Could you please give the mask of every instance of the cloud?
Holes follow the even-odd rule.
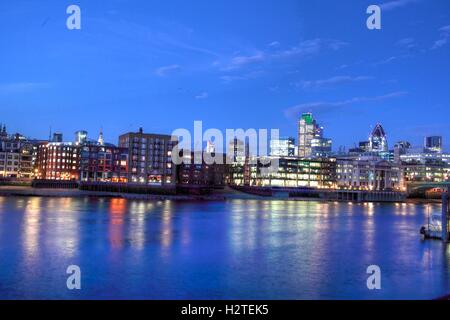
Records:
[[[199,94],[200,95],[195,96],[195,99],[200,100],[205,99],[209,97],[209,94],[207,92],[203,92]]]
[[[259,51],[253,55],[243,56],[237,56],[232,59],[229,67],[234,68],[239,68],[239,67],[255,63],[264,61],[266,57],[266,56],[263,52]]]
[[[440,39],[436,40],[431,48],[433,50],[437,49],[444,46],[445,45],[449,42],[450,38],[450,25],[446,25],[448,26],[441,27],[439,30],[441,34],[441,35]]]
[[[19,82],[17,83],[10,83],[0,84],[0,93],[6,94],[25,93],[41,89],[48,88],[49,84],[45,83],[33,82]]]
[[[270,43],[269,46],[270,47],[279,47],[280,45],[281,44],[277,41],[274,41]]]
[[[221,71],[231,71],[251,65],[284,60],[294,58],[299,59],[315,55],[327,50],[332,51],[336,51],[349,44],[339,40],[315,38],[317,39],[306,40],[301,42],[294,46],[285,49],[269,50],[256,50],[250,54],[234,56],[230,60],[223,63],[216,63],[215,65],[220,67]],[[277,42],[273,42],[275,45]]]
[[[254,79],[258,77],[264,73],[261,71],[254,71],[252,72],[251,72],[239,75],[224,75],[219,78],[221,79],[224,84],[228,84],[235,81],[243,80],[247,80]]]
[[[382,101],[388,99],[395,98],[403,96],[408,93],[404,91],[399,91],[383,95],[371,97],[356,97],[346,100],[334,102],[317,102],[305,103],[294,106],[289,108],[284,111],[286,117],[291,118],[297,118],[301,113],[306,112],[325,113],[334,111],[339,110],[347,106],[353,105],[357,103],[373,102]]]
[[[384,3],[380,5],[380,8],[385,11],[388,11],[403,7],[407,6],[411,4],[418,2],[422,0],[396,0],[392,1],[389,1]]]
[[[327,79],[302,81],[299,85],[304,89],[311,89],[320,88],[326,86],[331,86],[340,84],[354,82],[358,82],[373,79],[373,77],[365,76],[354,76],[356,77],[348,76],[336,76]]]
[[[178,65],[176,64],[172,64],[174,65],[164,66],[159,68],[155,70],[155,74],[161,77],[164,77],[179,71],[182,68]]]
[[[397,46],[403,47],[409,49],[416,47],[415,39],[413,38],[405,38],[403,39],[402,39],[397,42]]]

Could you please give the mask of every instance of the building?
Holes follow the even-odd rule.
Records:
[[[0,178],[9,179],[23,179],[28,180],[33,177],[33,144],[26,138],[20,134],[8,135],[5,125],[3,126],[0,133]]]
[[[298,128],[298,157],[310,157],[312,153],[312,141],[316,136],[322,134],[320,133],[321,129],[314,119],[311,113],[303,113],[299,121]]]
[[[291,137],[287,138],[274,139],[270,141],[270,156],[295,156],[295,139]]]
[[[75,132],[75,143],[80,145],[86,143],[88,138],[88,132],[84,130],[80,130]]]
[[[337,184],[339,188],[357,190],[384,191],[398,191],[402,190],[403,184],[400,167],[388,161],[379,159],[379,158],[362,157],[358,159],[337,159]]]
[[[233,140],[229,141],[228,145],[227,154],[227,163],[231,164],[233,163],[244,164],[245,161],[248,155],[248,143],[247,145],[241,140],[236,137]]]
[[[401,142],[397,142],[394,147],[394,162],[396,163],[400,163],[401,161],[401,157],[402,155],[406,155],[411,148],[411,144],[409,142],[405,141],[399,141]]]
[[[316,157],[322,157],[320,158],[332,156],[331,155],[332,151],[332,140],[327,138],[320,137],[316,137],[311,140],[312,152],[311,156]]]
[[[278,159],[278,168],[276,172],[263,175],[262,170],[265,166],[261,161],[253,161],[248,164],[249,175],[248,180],[244,179],[243,169],[239,170],[234,167],[233,175],[231,179],[231,184],[239,186],[274,187],[283,187],[296,188],[300,187],[323,188],[331,188],[335,187],[336,176],[336,160],[333,158],[316,158],[280,157],[269,157]]]
[[[429,136],[424,138],[424,153],[442,153],[443,149],[443,140],[441,136]]]
[[[128,182],[128,160],[129,154],[127,148],[121,148],[110,144],[99,143],[97,144],[86,144],[81,147],[80,172],[80,181],[91,182],[113,182],[124,183]]]
[[[370,152],[388,152],[388,143],[385,131],[380,123],[378,123],[373,130],[369,137],[368,143],[369,141],[368,150]]]
[[[56,142],[61,143],[63,142],[63,134],[61,133],[56,132],[58,133],[53,133],[52,142]]]
[[[144,133],[141,127],[138,132],[131,132],[124,134],[119,137],[119,147],[128,149],[128,174],[127,178],[128,182],[142,184],[152,186],[156,186],[175,187],[176,183],[176,169],[172,159],[172,150],[177,144],[176,138],[169,135],[153,134]]]
[[[218,161],[211,164],[205,163],[201,152],[196,157],[194,152],[186,152],[183,156],[183,162],[177,166],[177,186],[184,186],[209,187],[213,188],[224,187],[225,183],[225,155],[213,153],[211,156],[215,158],[222,158],[222,161]],[[195,163],[194,159],[199,159],[203,159],[201,163]]]
[[[318,157],[320,158],[330,156],[332,151],[332,139],[324,138],[323,133],[324,129],[318,125],[318,123],[314,119],[311,113],[304,113],[301,118],[299,122],[298,137],[298,151],[297,155],[304,158],[311,157]]]
[[[43,142],[38,145],[35,167],[35,179],[60,180],[79,180],[80,174],[80,161],[81,145],[74,143]]]

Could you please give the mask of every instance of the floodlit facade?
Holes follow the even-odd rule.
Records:
[[[299,121],[298,128],[298,157],[310,157],[312,153],[312,141],[318,132],[320,132],[320,128],[314,119],[312,113],[303,113]]]
[[[35,167],[35,176],[37,179],[58,180],[78,180],[80,176],[80,158],[81,146],[74,143],[43,142],[38,145],[37,150],[37,155]]]
[[[360,159],[337,159],[337,184],[339,188],[357,190],[380,191],[400,191],[403,187],[403,183],[401,171],[399,167],[388,161],[375,158],[364,158]]]
[[[294,157],[269,157],[268,158],[277,159],[279,163],[277,172],[266,174],[261,173],[264,166],[260,161],[252,161],[247,165],[248,169],[236,167],[235,165],[233,173],[232,184],[240,186],[271,187],[284,187],[295,188],[300,187],[323,188],[331,188],[335,187],[336,164],[336,159],[332,158],[318,158],[310,159]]]

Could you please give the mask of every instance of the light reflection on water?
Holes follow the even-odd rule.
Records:
[[[398,299],[433,298],[449,293],[448,265],[450,249],[438,241],[421,241],[418,232],[428,212],[438,212],[441,206],[435,205],[351,203],[236,200],[225,202],[132,201],[123,199],[61,198],[0,198],[0,298],[71,299],[75,298],[152,299],[321,299]],[[82,270],[83,289],[79,292],[68,291],[65,287],[67,265],[78,264]],[[382,291],[373,292],[366,289],[366,267],[372,264],[380,265],[382,272]]]

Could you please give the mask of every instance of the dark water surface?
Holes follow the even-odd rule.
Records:
[[[0,299],[11,299],[252,299],[405,299],[434,298],[449,293],[449,274],[450,248],[439,241],[421,241],[418,230],[426,220],[427,212],[440,212],[440,205],[388,204],[357,204],[281,201],[236,200],[224,202],[133,201],[120,199],[10,197],[0,197]],[[382,289],[377,291],[368,290],[366,284],[366,267],[378,264],[382,273]],[[69,291],[66,286],[66,270],[69,265],[78,265],[81,269],[81,290]]]

